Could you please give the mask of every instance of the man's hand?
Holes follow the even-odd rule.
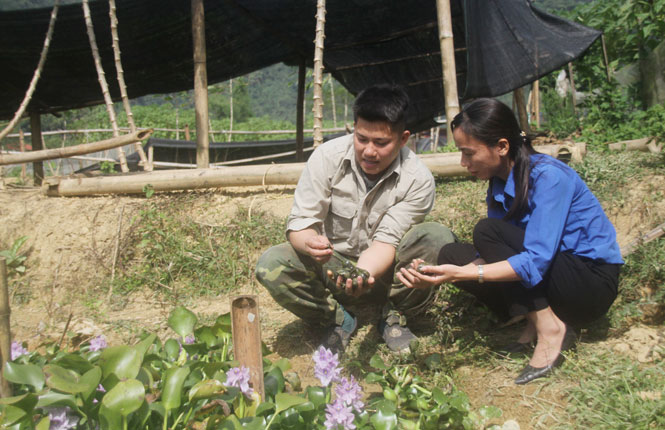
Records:
[[[319,235],[313,228],[309,228],[299,231],[288,231],[288,239],[296,251],[309,256],[319,263],[323,264],[329,261],[333,253],[332,246],[328,238],[322,235]]]
[[[332,270],[328,270],[327,274],[330,279],[336,282],[337,289],[342,289],[346,294],[355,297],[359,297],[373,288],[376,279],[363,269],[356,267],[352,269],[341,269],[337,274],[337,278]]]
[[[318,235],[307,238],[304,243],[305,247],[305,252],[316,261],[321,264],[323,264],[329,261],[331,257],[333,252],[332,245],[326,236]]]

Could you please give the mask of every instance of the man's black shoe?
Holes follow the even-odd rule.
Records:
[[[353,325],[350,331],[346,331],[339,325],[331,326],[328,330],[321,344],[323,346],[328,349],[333,353],[337,353],[340,358],[343,354],[357,328],[357,317],[353,317]]]

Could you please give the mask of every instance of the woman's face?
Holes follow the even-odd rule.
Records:
[[[487,180],[496,176],[506,180],[510,172],[511,163],[508,157],[509,142],[505,139],[500,139],[497,144],[491,147],[463,132],[460,128],[456,128],[453,133],[455,144],[461,152],[461,165],[467,169],[472,175],[478,178]]]

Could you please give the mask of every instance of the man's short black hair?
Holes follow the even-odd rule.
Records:
[[[406,126],[406,113],[409,106],[409,100],[408,96],[402,87],[396,85],[382,84],[369,87],[359,93],[355,100],[353,108],[354,118],[354,123],[360,118],[370,122],[379,121],[384,121],[389,123],[394,131],[403,131]]]

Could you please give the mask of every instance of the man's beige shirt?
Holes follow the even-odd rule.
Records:
[[[409,148],[403,147],[395,160],[372,189],[368,192],[354,154],[353,133],[327,142],[316,149],[310,157],[297,185],[293,206],[287,222],[287,231],[299,231],[311,227],[331,241],[335,250],[347,255],[356,257],[376,240],[396,247],[402,237],[410,227],[423,221],[433,206],[435,195],[435,183],[431,172]]]

